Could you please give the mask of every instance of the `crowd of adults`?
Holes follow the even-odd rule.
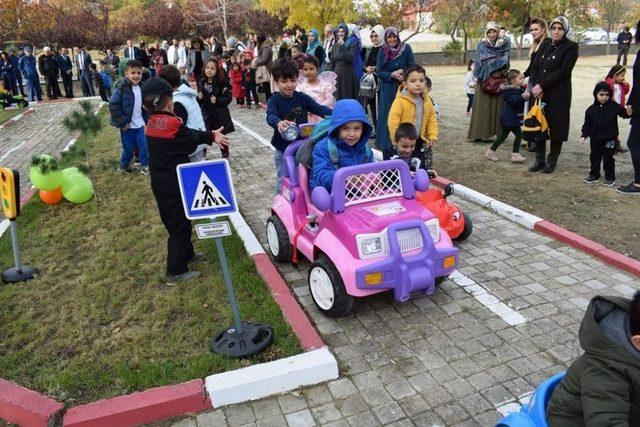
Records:
[[[195,37],[190,40],[176,39],[148,46],[143,40],[136,46],[133,40],[127,40],[123,52],[123,58],[139,60],[145,68],[152,69],[167,64],[175,65],[185,77],[201,78],[203,67],[211,55],[227,59],[236,52],[251,58],[259,89],[268,101],[272,91],[267,72],[273,59],[291,55],[292,49],[316,57],[323,71],[330,70],[337,75],[335,99],[359,98],[370,114],[375,128],[375,144],[387,159],[394,153],[387,125],[388,113],[403,78],[403,71],[416,62],[410,45],[402,41],[396,28],[377,25],[371,29],[369,43],[363,43],[357,25],[342,23],[336,26],[326,25],[321,39],[318,29],[297,30],[295,34],[283,34],[276,44],[269,36],[249,33],[244,42],[233,36],[223,42],[214,37],[203,39]],[[530,21],[530,31],[533,37],[529,65],[524,74],[528,78],[527,89],[534,98],[542,101],[549,125],[549,152],[547,156],[546,144],[535,144],[535,160],[529,171],[551,173],[556,169],[564,141],[568,141],[572,90],[571,75],[578,56],[578,45],[570,39],[573,31],[570,23],[563,15],[552,20],[548,27],[544,19],[535,18]],[[95,95],[91,56],[83,48],[76,48],[72,59],[66,49],[52,50],[46,46],[37,61],[28,47],[18,53],[15,49],[0,54],[0,69],[5,88],[16,94],[21,92],[31,100],[41,100],[40,75],[44,80],[48,99],[62,97],[58,84],[60,77],[67,98],[73,97],[73,67],[85,97]],[[499,134],[503,100],[499,90],[490,89],[503,82],[510,65],[511,44],[502,27],[490,22],[486,27],[485,36],[477,45],[474,75],[477,80],[468,137],[472,141],[488,140]],[[640,186],[640,120],[633,120],[628,143],[635,172],[634,185]],[[374,98],[361,98],[359,94],[361,80],[364,75],[375,75],[377,90]],[[627,26],[618,37],[618,62],[625,62],[632,38]],[[115,75],[120,66],[120,56],[108,49],[101,62]],[[634,73],[634,86],[628,101],[635,114],[640,114],[640,94],[636,95],[635,84],[640,75],[639,71]],[[636,58],[634,71],[640,67]],[[28,87],[25,94],[23,83]]]

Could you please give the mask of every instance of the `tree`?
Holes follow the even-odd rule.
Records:
[[[247,9],[244,0],[187,0],[185,10],[186,17],[199,26],[210,25],[217,26],[220,28],[225,40],[228,38],[230,21],[237,17],[241,16],[246,13]]]
[[[133,22],[129,20],[129,26],[136,28],[137,32],[141,35],[149,36],[153,38],[166,39],[182,35],[184,30],[184,18],[182,8],[175,6],[168,6],[163,2],[156,2],[147,9],[144,13],[135,15]]]
[[[308,2],[297,0],[259,0],[259,6],[274,16],[288,16],[286,23],[287,27],[292,28],[297,26],[305,29],[316,28],[321,32],[326,24],[334,24],[342,22],[354,22],[359,21],[359,15],[354,4],[353,0],[334,0],[312,1]]]
[[[43,12],[48,6],[22,0],[0,0],[0,49],[5,41],[18,36],[22,28],[36,28],[47,27],[53,24],[53,21],[49,15]]]
[[[468,44],[469,40],[483,33],[482,29],[488,18],[491,11],[490,7],[482,0],[435,0],[432,4],[433,18],[437,26],[440,30],[449,34],[453,43],[455,42],[458,31],[462,31],[464,36],[463,49],[463,61],[466,61],[466,53],[469,47]]]
[[[607,40],[606,53],[608,56],[610,49],[610,34],[615,25],[625,22],[629,17],[632,10],[632,4],[627,0],[598,0],[596,5],[597,7],[600,20],[607,32]]]
[[[380,0],[376,2],[368,2],[360,4],[360,10],[365,17],[365,22],[372,23],[379,23],[386,28],[392,26],[396,27],[400,31],[404,29],[410,29],[411,33],[406,37],[404,41],[408,40],[414,36],[430,29],[434,26],[435,22],[432,18],[432,12],[436,2],[425,0]]]
[[[286,21],[282,16],[273,15],[263,9],[257,8],[249,10],[246,16],[248,24],[246,29],[252,31],[256,34],[263,34],[267,36],[275,36],[282,33],[286,25]]]

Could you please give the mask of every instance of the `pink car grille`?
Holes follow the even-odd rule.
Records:
[[[400,174],[397,169],[386,169],[377,172],[362,174],[351,175],[347,181],[345,187],[345,206],[392,197],[398,197],[403,195]]]

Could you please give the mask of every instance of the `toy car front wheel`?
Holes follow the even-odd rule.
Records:
[[[288,232],[280,219],[277,216],[273,215],[267,220],[266,229],[267,239],[269,248],[272,255],[277,261],[290,261],[292,254],[292,246],[289,240]]]
[[[19,100],[17,104],[19,108],[24,108],[28,107],[29,104],[28,101],[24,100]]]
[[[454,240],[458,242],[460,242],[465,240],[472,234],[473,228],[473,224],[470,216],[465,213],[463,213],[463,217],[465,222],[464,228],[460,235],[453,239]]]
[[[339,317],[350,313],[353,308],[355,298],[347,293],[342,278],[333,263],[325,256],[321,256],[311,264],[308,279],[311,294],[315,304],[322,313],[330,317]]]

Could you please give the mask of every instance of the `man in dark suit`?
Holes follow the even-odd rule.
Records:
[[[73,79],[72,72],[73,68],[72,61],[68,54],[68,49],[62,48],[56,58],[62,79],[66,98],[73,98]]]
[[[107,49],[106,54],[107,52],[107,55],[105,59],[105,62],[109,65],[113,65],[117,70],[120,60],[120,59],[111,49]]]
[[[44,46],[43,53],[38,59],[38,67],[39,71],[45,78],[47,96],[49,100],[54,100],[61,96],[58,84],[59,68],[56,59],[51,50],[48,46]]]
[[[90,64],[93,62],[89,54],[80,48],[76,48],[76,54],[75,61],[78,72],[78,78],[81,83],[83,94],[85,96],[95,96],[92,80],[92,76],[90,68]]]
[[[133,45],[133,41],[130,39],[126,41],[126,46],[124,49],[124,57],[130,59],[134,59],[139,61],[142,62],[142,55],[143,57],[141,50]]]

